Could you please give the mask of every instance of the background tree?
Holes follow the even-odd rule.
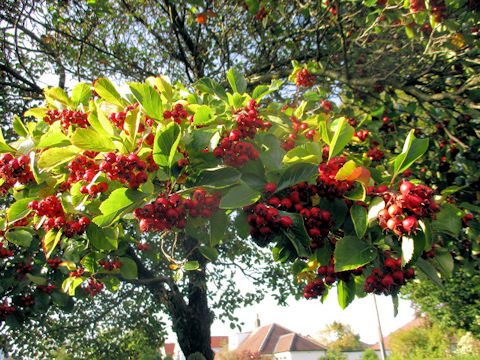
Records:
[[[357,350],[362,348],[359,335],[354,333],[351,328],[350,325],[337,322],[332,323],[327,325],[325,329],[317,333],[318,334],[316,338],[319,342],[327,346],[330,350],[339,352],[349,350]]]
[[[363,352],[362,356],[362,360],[378,360],[379,358],[375,350],[371,349],[367,349]]]

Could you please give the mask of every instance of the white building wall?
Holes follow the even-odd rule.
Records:
[[[344,355],[346,355],[346,360],[361,360],[363,355],[363,351],[346,351],[341,353]]]
[[[326,351],[297,351],[293,352],[285,352],[273,354],[277,360],[317,360],[321,357],[326,355]]]

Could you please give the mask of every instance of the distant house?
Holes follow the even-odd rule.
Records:
[[[175,360],[185,360],[185,357],[178,344],[174,343],[165,343],[164,348],[164,356],[169,355]],[[228,347],[229,340],[228,336],[211,336],[211,347],[213,352],[216,353],[224,347]]]
[[[249,334],[242,334],[241,342],[234,351],[239,357],[246,353],[253,354],[258,354],[262,358],[272,358],[280,360],[316,360],[326,354],[327,348],[313,340],[296,333],[279,325],[274,323],[269,325],[257,328]]]
[[[396,333],[400,331],[407,330],[416,327],[424,326],[427,322],[426,318],[421,317],[423,318],[416,318],[395,331],[390,334],[383,339],[385,351],[386,355],[388,356],[392,353],[391,349],[390,344],[391,335]],[[376,351],[379,356],[380,356],[380,344],[379,342],[369,347],[372,349]]]
[[[359,347],[351,350],[345,350],[341,352],[342,354],[346,356],[345,360],[361,360],[363,356],[363,352],[371,346],[371,345],[365,343],[360,341]]]

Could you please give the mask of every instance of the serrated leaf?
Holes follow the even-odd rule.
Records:
[[[41,153],[38,163],[39,168],[46,169],[50,169],[69,161],[77,155],[77,151],[75,151],[73,147],[67,147],[63,148],[51,148],[44,151]]]
[[[103,152],[113,151],[116,150],[116,146],[111,139],[99,133],[92,129],[84,128],[78,128],[73,134],[71,138],[71,143],[75,146],[84,150]]]
[[[463,212],[456,207],[450,204],[446,204],[442,206],[440,212],[436,215],[436,219],[432,222],[432,226],[434,230],[452,235],[452,236],[457,237],[461,229],[462,225],[462,220]]]
[[[242,174],[236,169],[232,167],[223,167],[219,168],[208,169],[202,170],[197,178],[194,186],[205,186],[215,188],[220,188],[230,186],[238,183],[240,179]]]
[[[63,281],[62,286],[62,290],[67,293],[71,296],[75,296],[75,291],[78,286],[81,285],[86,278],[84,277],[68,277]]]
[[[212,262],[216,261],[219,255],[218,251],[215,248],[206,246],[202,246],[198,248],[199,251],[204,257]]]
[[[279,180],[277,187],[277,191],[282,190],[298,183],[310,180],[316,175],[318,174],[318,166],[313,164],[307,163],[296,163],[285,170],[282,174]]]
[[[5,236],[8,241],[19,246],[24,247],[29,247],[33,238],[32,234],[29,231],[21,229],[18,229],[14,230],[10,230],[6,232]]]
[[[227,77],[228,81],[234,92],[241,94],[245,93],[245,92],[247,88],[247,82],[243,75],[236,70],[234,69],[230,69],[227,73]]]
[[[356,204],[353,204],[353,205],[350,210],[352,219],[356,233],[358,238],[362,238],[365,234],[368,226],[367,211],[364,207]]]
[[[128,83],[130,89],[132,93],[137,100],[145,110],[148,116],[154,119],[159,120],[163,119],[163,106],[161,97],[159,93],[153,88],[150,85],[142,83]]]
[[[201,105],[195,110],[193,125],[200,126],[208,125],[209,124],[215,121],[214,110],[213,112],[212,108],[207,105]]]
[[[435,248],[435,255],[430,261],[441,274],[442,278],[446,279],[451,277],[454,267],[454,261],[448,249],[442,248]]]
[[[196,270],[199,268],[199,264],[198,261],[188,261],[183,265],[183,269],[187,271],[191,271]]]
[[[72,93],[72,97],[71,97],[74,107],[76,107],[80,104],[84,104],[85,105],[87,104],[90,97],[92,96],[91,85],[84,83],[79,83],[73,88]]]
[[[385,208],[385,202],[382,197],[375,197],[370,203],[368,211],[368,223],[369,223],[377,219],[379,211]]]
[[[117,235],[114,230],[115,229],[109,228],[102,228],[96,225],[95,223],[91,222],[86,229],[86,233],[87,237],[95,248],[99,250],[103,250],[107,251],[112,250],[117,250],[118,246],[118,242]]]
[[[346,282],[342,280],[339,281],[337,287],[337,294],[338,302],[341,308],[344,309],[352,302],[355,298],[356,289],[354,279],[353,281],[352,279],[347,282]]]
[[[232,186],[222,198],[220,202],[220,208],[225,209],[235,209],[255,203],[261,196],[261,192],[254,189],[243,183],[236,185]]]
[[[27,272],[26,277],[35,284],[38,285],[45,285],[47,284],[47,280],[43,277],[37,276],[35,276]]]
[[[46,97],[59,102],[67,106],[67,107],[71,107],[73,105],[71,101],[66,92],[61,88],[58,87],[54,88],[44,89],[44,93]]]
[[[157,131],[155,138],[153,150],[153,156],[154,160],[159,166],[164,167],[171,167],[175,155],[177,151],[177,147],[180,140],[181,134],[181,130],[179,125],[173,122],[171,122],[164,128]]]
[[[228,98],[224,88],[216,82],[214,80],[207,78],[202,78],[195,83],[194,86],[196,89],[209,94],[217,96],[219,98],[225,102],[228,102]]]
[[[57,245],[60,241],[62,236],[62,230],[59,231],[49,230],[45,235],[42,241],[42,246],[47,260],[55,249]]]
[[[31,201],[35,200],[35,198],[25,198],[17,201],[10,206],[10,207],[7,211],[7,217],[9,222],[11,223],[16,221],[24,217],[30,213],[31,211],[28,207],[28,203]]]
[[[104,216],[97,216],[93,221],[98,225],[102,227],[112,224],[118,217],[133,207],[140,206],[141,201],[148,195],[139,191],[125,188],[120,188],[113,191],[105,201],[98,207]]]
[[[419,258],[416,265],[417,267],[417,271],[418,271],[422,273],[429,279],[434,283],[441,288],[445,288],[435,269],[433,266],[422,258]]]
[[[94,83],[94,88],[96,92],[100,97],[109,102],[117,105],[124,108],[124,102],[120,95],[112,83],[108,79],[104,78],[98,78]]]
[[[56,122],[50,126],[47,132],[41,137],[39,142],[37,145],[38,148],[62,147],[72,145],[68,137],[62,133],[61,128],[61,122]]]
[[[318,165],[322,160],[322,149],[319,143],[306,143],[296,147],[286,153],[282,161],[286,163],[301,162],[306,162],[316,164]]]
[[[351,139],[354,133],[354,128],[349,125],[345,118],[341,118],[337,126],[337,128],[330,143],[329,158],[329,161],[333,157],[341,153],[346,145]]]
[[[415,138],[413,128],[409,133],[405,141],[402,153],[397,156],[394,163],[394,173],[395,175],[404,171],[408,169],[413,163],[415,161],[423,155],[427,149],[429,143],[428,139],[419,139]]]
[[[217,211],[210,217],[210,246],[214,246],[220,243],[224,238],[228,227],[229,221],[228,217],[224,211]]]
[[[24,117],[28,117],[31,116],[37,118],[35,119],[43,120],[46,115],[48,110],[45,108],[32,108],[28,110],[23,114]]]
[[[354,236],[347,236],[337,241],[334,253],[335,263],[335,271],[337,272],[355,269],[372,261],[376,258],[377,254],[373,246],[369,244],[366,240],[358,238]]]
[[[127,257],[120,257],[119,260],[122,264],[120,268],[120,273],[122,277],[128,280],[136,279],[137,277],[138,270],[137,269],[137,265],[134,260],[131,259]]]
[[[21,120],[16,114],[13,119],[13,123],[12,123],[14,131],[21,137],[25,137],[27,136],[29,132]]]

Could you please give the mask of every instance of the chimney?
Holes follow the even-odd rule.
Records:
[[[259,315],[257,313],[257,317],[255,321],[255,327],[254,325],[255,329],[256,329],[260,328],[261,324],[260,323]]]

